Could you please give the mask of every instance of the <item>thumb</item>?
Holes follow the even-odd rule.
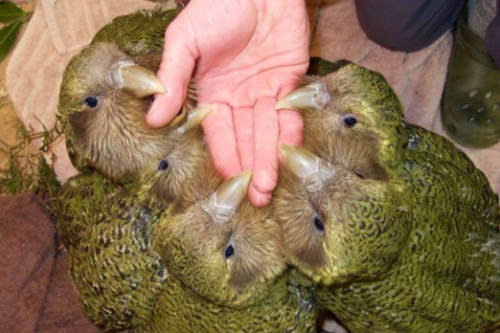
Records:
[[[167,91],[165,94],[156,95],[155,100],[148,113],[146,119],[149,125],[153,127],[160,127],[165,125],[177,115],[183,104],[186,96],[187,88],[191,78],[195,63],[199,56],[196,40],[195,36],[187,17],[181,13],[168,27],[165,34],[165,45],[159,69],[157,73],[158,78],[164,85]]]

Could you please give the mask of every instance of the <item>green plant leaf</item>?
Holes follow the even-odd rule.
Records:
[[[15,4],[10,2],[4,1],[5,2],[0,2],[0,23],[8,23],[26,16],[26,13],[16,5]]]
[[[0,64],[4,60],[14,45],[22,23],[24,19],[18,19],[18,20],[6,26],[0,30]]]

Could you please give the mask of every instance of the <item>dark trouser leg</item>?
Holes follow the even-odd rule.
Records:
[[[389,49],[408,52],[419,50],[429,45],[436,40],[452,27],[459,15],[465,0],[355,0],[356,8],[359,21],[362,28],[368,37],[376,43]]]
[[[490,24],[486,32],[486,36],[485,40],[486,46],[490,55],[494,60],[498,68],[500,68],[500,14],[499,16],[500,10],[500,0],[496,0],[497,2],[497,14],[493,21]]]

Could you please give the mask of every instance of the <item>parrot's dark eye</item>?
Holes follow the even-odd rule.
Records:
[[[357,123],[357,119],[355,117],[351,116],[348,116],[343,119],[345,125],[350,128],[354,127]]]
[[[166,170],[169,166],[169,164],[167,160],[161,160],[158,165],[158,170]]]
[[[234,248],[232,244],[231,244],[229,245],[228,245],[225,251],[225,258],[228,259],[233,256],[235,252]]]
[[[98,99],[94,97],[87,97],[84,101],[84,102],[88,107],[93,108],[97,107],[98,103]]]
[[[315,214],[314,221],[314,225],[316,229],[322,232],[324,231],[324,225],[320,218],[316,215]]]
[[[363,179],[365,178],[363,174],[363,173],[358,170],[354,171],[354,172],[356,175],[358,177],[362,179]]]

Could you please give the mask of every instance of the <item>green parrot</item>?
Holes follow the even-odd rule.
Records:
[[[168,127],[153,130],[145,123],[145,115],[150,105],[152,95],[164,89],[154,74],[158,66],[163,48],[163,35],[166,27],[180,11],[176,10],[164,11],[156,10],[139,12],[117,18],[98,32],[90,45],[71,60],[64,73],[59,100],[59,118],[66,135],[68,150],[76,166],[87,174],[80,175],[68,181],[61,191],[58,224],[63,241],[68,251],[68,263],[70,274],[85,313],[96,325],[106,330],[119,330],[134,327],[137,331],[144,325],[167,277],[166,269],[159,257],[151,248],[151,235],[164,208],[164,201],[157,200],[148,189],[156,187],[154,181],[168,181],[169,186],[161,194],[169,198],[174,196],[186,174],[177,172],[171,181],[169,166],[167,155],[175,147],[187,145],[186,136],[197,136],[190,131],[201,132],[198,127],[207,111],[192,111],[193,99],[189,98],[177,118]],[[149,181],[147,186],[138,186],[146,174]],[[201,151],[193,149],[188,151],[192,156]],[[113,183],[126,183],[127,189]],[[93,169],[99,170],[107,179]]]
[[[185,184],[186,189],[181,195],[167,210],[165,217],[161,219],[155,233],[155,248],[163,259],[170,276],[152,316],[151,332],[316,332],[317,310],[312,288],[303,287],[294,282],[293,276],[286,268],[278,225],[271,218],[270,208],[255,208],[245,200],[251,175],[248,171],[222,182],[208,159],[193,175],[193,179]]]
[[[169,272],[201,296],[220,305],[235,307],[246,307],[262,300],[278,276],[282,275],[286,268],[278,225],[270,219],[270,209],[256,209],[245,200],[248,184],[251,178],[251,172],[245,172],[222,183],[218,175],[208,160],[193,176],[193,180],[185,184],[185,188],[180,197],[169,206],[156,232],[157,250],[164,260]]]
[[[491,189],[486,178],[461,151],[443,137],[416,126],[404,122],[402,107],[395,93],[380,74],[348,62],[337,65],[324,65],[314,67],[333,71],[324,77],[308,77],[307,83],[279,101],[276,107],[301,110],[304,120],[304,147],[297,148],[286,146],[279,148],[285,163],[273,204],[275,217],[280,226],[288,256],[295,267],[317,285],[316,294],[319,304],[332,312],[352,333],[361,332],[486,332],[500,329],[500,240],[498,227],[500,220],[498,197]]]
[[[168,128],[139,135],[142,126],[147,126],[143,120],[145,111],[134,107],[137,100],[127,95],[128,102],[121,98],[113,102],[118,104],[112,109],[102,109],[95,112],[117,111],[116,116],[93,119],[79,127],[69,121],[68,131],[69,147],[75,147],[73,159],[98,170],[82,168],[85,173],[70,181],[63,188],[58,200],[66,205],[60,209],[58,225],[68,252],[68,263],[70,274],[85,313],[97,326],[106,330],[141,329],[147,322],[168,274],[162,261],[152,248],[152,234],[161,215],[170,202],[181,191],[183,184],[200,160],[208,156],[199,124],[208,111],[207,109],[186,109]],[[104,125],[103,121],[107,121],[118,130],[112,140],[104,132],[96,131],[93,138],[82,137],[78,144],[71,140],[77,138],[94,124]],[[83,66],[100,54],[116,48],[111,44],[99,44],[83,51],[77,58]],[[86,89],[93,90],[91,84],[105,79],[100,62],[91,69],[95,71]],[[118,157],[130,156],[138,161],[133,170],[114,160]],[[130,132],[123,130],[121,120],[131,115],[136,116],[137,124],[133,120],[128,124]],[[90,156],[95,157],[95,164],[86,158],[88,151],[78,147],[89,147],[94,141],[97,145],[92,147]],[[128,139],[132,140],[141,139],[137,146],[125,147]],[[82,111],[69,116],[78,116],[88,111]],[[117,137],[121,134],[125,136],[122,140]],[[70,71],[66,70],[67,75],[72,75]]]

